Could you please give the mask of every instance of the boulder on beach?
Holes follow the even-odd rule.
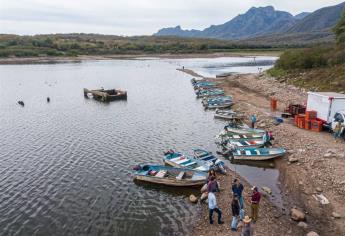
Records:
[[[332,216],[337,219],[341,218],[341,215],[340,214],[336,212],[332,212]]]
[[[303,223],[302,221],[298,223],[297,226],[302,228],[307,229],[308,227],[308,226],[304,221]]]
[[[305,219],[305,214],[301,211],[295,208],[292,208],[291,211],[291,219],[295,220],[296,221],[304,221]]]
[[[192,193],[189,197],[190,202],[195,203],[199,202],[198,201],[198,198],[194,195]]]
[[[201,201],[203,201],[207,199],[208,198],[208,194],[209,193],[206,192],[202,193],[202,194],[200,198]]]
[[[208,187],[206,183],[201,189],[201,193],[203,193],[207,191],[207,187]]]
[[[272,190],[268,187],[264,186],[262,188],[263,191],[270,195],[272,194]]]
[[[305,236],[319,236],[319,234],[315,233],[317,232],[312,231],[310,232]]]

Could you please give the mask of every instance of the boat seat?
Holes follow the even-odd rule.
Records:
[[[196,163],[197,162],[191,162],[185,165],[183,166],[187,167]]]
[[[180,156],[170,159],[170,161],[175,162],[179,161],[177,160],[182,160],[183,159],[184,161],[185,157],[183,156]]]
[[[166,177],[165,176],[167,172],[166,170],[161,170],[154,176],[160,178]]]
[[[241,138],[240,135],[233,135],[234,138]]]
[[[182,158],[184,159],[181,159],[177,161],[174,162],[177,164],[182,164],[189,161],[190,160],[186,158]]]
[[[249,150],[247,150],[245,151],[246,155],[252,155],[251,151]]]
[[[176,177],[177,180],[182,180],[182,179],[185,174],[184,170],[183,172],[182,170]]]
[[[258,155],[262,155],[261,154],[259,150],[256,150],[256,154]]]
[[[247,138],[247,136],[245,135],[243,135],[243,138]]]

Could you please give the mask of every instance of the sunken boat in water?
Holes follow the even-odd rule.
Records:
[[[125,91],[113,89],[106,90],[102,88],[102,89],[91,90],[84,88],[84,96],[87,97],[90,93],[94,99],[104,102],[108,102],[118,100],[123,100],[127,99],[127,91]]]

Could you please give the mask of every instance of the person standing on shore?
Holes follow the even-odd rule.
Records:
[[[233,186],[232,184],[232,189],[233,195],[238,197],[240,208],[241,209],[243,209],[244,205],[243,207],[244,202],[243,197],[242,195],[243,191],[244,188],[242,184],[238,179],[234,179]]]
[[[224,222],[222,220],[222,213],[220,209],[218,208],[215,193],[214,195],[215,191],[214,188],[212,191],[208,193],[208,198],[209,214],[209,218],[210,224],[213,224],[213,212],[215,211],[218,215],[218,224],[224,224]]]
[[[241,236],[253,236],[254,234],[254,230],[251,224],[251,218],[250,220],[249,216],[245,216],[245,217],[243,221],[244,225],[243,227]]]
[[[207,192],[211,193],[212,192],[219,192],[218,184],[215,176],[217,175],[211,175],[209,178],[207,186]]]
[[[263,134],[264,147],[268,147],[272,146],[271,139],[269,133],[266,131],[264,135]]]
[[[231,230],[233,231],[237,231],[237,225],[238,219],[240,212],[240,207],[239,202],[237,196],[238,195],[235,195],[232,201],[231,206],[233,218],[232,217]]]
[[[256,222],[258,219],[259,203],[260,203],[261,195],[258,190],[258,188],[254,186],[253,188],[253,192],[251,196],[251,218],[253,219],[253,223],[257,223]]]
[[[334,131],[333,129],[334,134],[334,138],[337,139],[337,137],[340,137],[340,134],[342,129],[342,125],[340,121],[338,121],[335,126]]]
[[[250,117],[251,123],[251,128],[253,128],[254,130],[255,126],[256,121],[257,123],[257,118],[255,114],[254,114]]]

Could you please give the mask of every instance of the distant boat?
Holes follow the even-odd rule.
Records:
[[[202,171],[206,172],[213,168],[217,167],[214,163],[200,160],[194,158],[183,154],[179,152],[174,152],[172,149],[164,154],[164,158],[163,159],[164,163],[174,167],[181,168],[191,169],[197,171]]]
[[[286,150],[282,148],[238,148],[231,152],[234,160],[243,160],[260,161],[267,160],[282,156],[286,153]]]
[[[193,152],[194,158],[200,160],[210,162],[217,166],[219,172],[226,174],[226,170],[224,167],[224,162],[219,159],[210,152],[206,150],[200,149],[193,149]]]
[[[158,184],[170,186],[189,187],[199,186],[204,185],[207,180],[207,173],[188,169],[176,168],[167,166],[157,165],[145,165],[143,166],[139,166],[135,168],[134,179],[136,180],[148,182]]]

